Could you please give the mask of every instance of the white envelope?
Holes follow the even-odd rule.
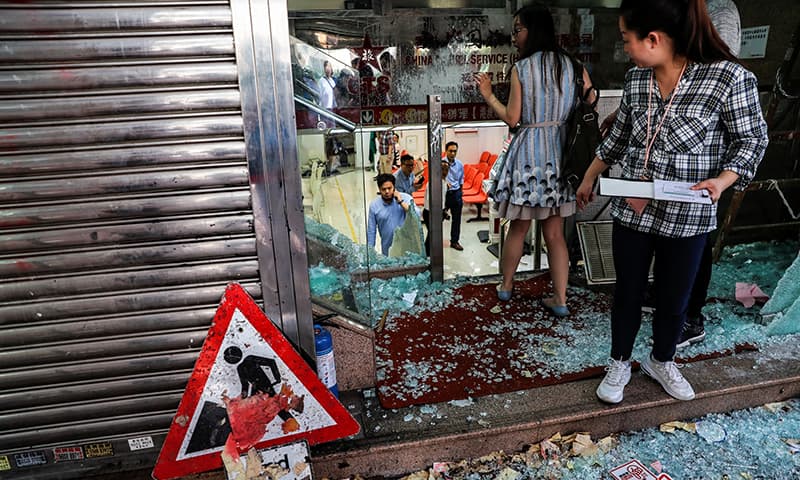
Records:
[[[711,204],[711,199],[707,190],[693,190],[689,188],[696,183],[659,180],[650,181],[638,180],[629,180],[617,178],[609,178],[601,177],[599,184],[600,188],[599,193],[604,196],[616,196],[636,198],[644,198],[694,203]]]

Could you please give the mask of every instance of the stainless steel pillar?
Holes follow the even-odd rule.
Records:
[[[428,95],[428,154],[429,184],[427,188],[430,209],[429,216],[430,258],[431,280],[437,282],[443,281],[443,238],[442,229],[443,215],[441,173],[442,131],[441,114],[441,95]]]
[[[233,20],[239,83],[242,94],[242,107],[259,264],[265,312],[291,342],[312,362],[315,355],[301,189],[298,160],[293,96],[285,94],[293,90],[292,84],[287,2],[278,0],[233,0],[231,4]]]

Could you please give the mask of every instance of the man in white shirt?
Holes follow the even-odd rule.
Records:
[[[327,59],[324,63],[324,75],[318,80],[319,99],[321,106],[327,109],[331,109],[336,107],[335,93],[336,82],[333,76],[333,68],[330,62]]]

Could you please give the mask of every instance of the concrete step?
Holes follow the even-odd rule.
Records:
[[[433,463],[479,457],[495,451],[514,452],[559,432],[563,434],[579,431],[589,432],[594,440],[612,433],[656,426],[667,421],[689,419],[709,413],[735,410],[800,396],[800,349],[794,337],[787,337],[786,341],[761,350],[687,364],[682,371],[696,391],[696,398],[688,402],[678,401],[667,395],[655,381],[635,370],[625,393],[625,399],[618,405],[606,405],[595,398],[599,378],[474,399],[473,405],[461,407],[446,403],[421,408],[417,406],[394,410],[381,409],[376,398],[364,398],[363,392],[345,392],[340,400],[362,424],[362,431],[357,437],[312,447],[314,477],[339,479],[354,475],[392,477],[427,468]]]

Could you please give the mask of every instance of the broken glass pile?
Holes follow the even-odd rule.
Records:
[[[460,480],[490,480],[557,479],[594,480],[611,477],[608,472],[635,459],[654,475],[629,478],[651,478],[664,472],[674,479],[740,479],[744,480],[800,478],[800,399],[793,400],[722,414],[710,414],[690,422],[670,422],[661,426],[593,440],[589,433],[557,434],[520,452],[512,453],[496,452],[479,458],[450,462],[438,462],[428,469],[405,476],[402,480],[426,480],[433,478]],[[419,421],[412,414],[407,421]]]

